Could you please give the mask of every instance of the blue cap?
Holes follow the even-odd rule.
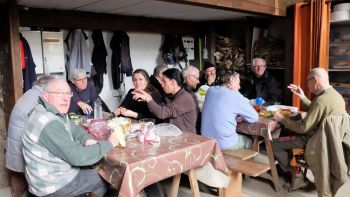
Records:
[[[264,101],[265,102],[262,97],[257,97],[255,100],[256,104],[259,105],[263,105]]]

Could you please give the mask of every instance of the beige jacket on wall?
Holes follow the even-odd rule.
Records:
[[[340,187],[349,179],[350,173],[350,116],[346,114],[342,116],[329,116],[324,119],[317,131],[309,140],[306,146],[305,155],[306,162],[314,175],[318,196],[334,196]]]

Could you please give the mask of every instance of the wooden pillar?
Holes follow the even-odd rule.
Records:
[[[1,34],[3,38],[2,40],[4,48],[3,54],[1,54],[2,58],[5,58],[3,62],[1,62],[5,65],[1,65],[2,69],[2,76],[4,85],[3,89],[4,105],[4,110],[6,126],[8,125],[10,114],[15,103],[18,98],[23,95],[22,78],[22,73],[20,59],[20,49],[19,26],[19,19],[17,9],[17,0],[7,0],[6,9],[7,7],[7,12],[5,15],[5,20],[3,32]]]

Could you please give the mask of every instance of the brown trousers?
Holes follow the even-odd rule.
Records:
[[[10,180],[12,193],[12,197],[21,197],[25,191],[26,191],[28,186],[24,173],[14,172],[15,171],[10,171]]]

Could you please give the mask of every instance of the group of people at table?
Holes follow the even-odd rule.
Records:
[[[76,196],[87,193],[91,193],[98,196],[103,196],[107,188],[105,183],[94,169],[86,168],[102,159],[108,151],[116,147],[119,143],[117,136],[113,132],[107,140],[97,141],[81,128],[68,119],[67,113],[88,114],[93,113],[93,103],[98,96],[93,85],[89,80],[84,70],[77,69],[70,74],[70,82],[50,76],[43,76],[17,101],[10,118],[6,154],[6,166],[11,172],[11,182],[14,196],[21,196],[28,184],[30,193],[39,196]],[[246,121],[252,123],[258,121],[259,116],[248,100],[260,96],[266,101],[265,105],[280,103],[282,92],[278,82],[266,69],[266,61],[260,57],[252,60],[251,73],[246,79],[244,85],[240,88],[240,76],[237,72],[229,70],[218,74],[213,64],[206,62],[203,76],[200,80],[200,72],[196,67],[189,65],[181,71],[176,68],[169,68],[163,65],[156,66],[151,77],[144,69],[138,69],[133,72],[132,77],[134,88],[129,91],[118,108],[114,110],[115,115],[129,117],[135,119],[154,118],[157,123],[165,122],[173,124],[183,131],[196,133],[216,139],[222,150],[232,149],[251,148],[252,144],[251,138],[237,133],[236,128],[237,122]],[[283,172],[290,172],[287,148],[304,148],[307,141],[317,128],[322,119],[329,115],[339,115],[346,114],[344,98],[329,85],[327,71],[320,68],[314,68],[309,73],[307,77],[309,91],[315,95],[313,102],[307,99],[299,85],[292,84],[287,87],[300,98],[302,103],[306,106],[308,113],[299,120],[292,120],[282,116],[278,111],[272,117],[293,132],[300,134],[294,141],[272,141],[275,156]],[[210,86],[206,94],[201,116],[196,97],[194,93],[200,83]]]

